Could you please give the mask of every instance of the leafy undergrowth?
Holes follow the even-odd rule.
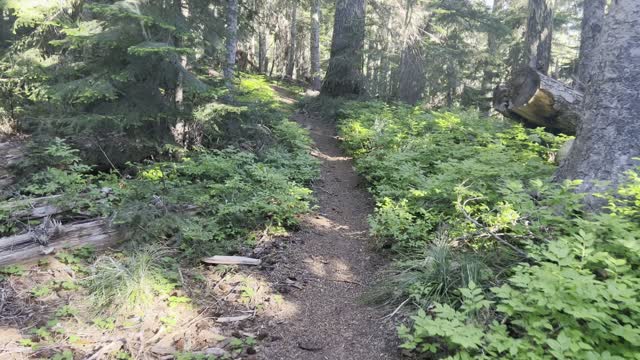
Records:
[[[17,352],[28,353],[33,357],[64,359],[81,358],[123,338],[129,339],[105,354],[103,358],[129,359],[143,355],[158,357],[185,352],[177,358],[234,358],[254,352],[255,334],[226,334],[212,321],[212,315],[222,315],[221,310],[242,311],[254,314],[266,305],[277,306],[278,296],[269,292],[269,286],[246,274],[237,273],[233,267],[204,268],[196,264],[203,256],[247,254],[261,241],[295,227],[299,215],[310,210],[311,191],[305,186],[318,175],[318,161],[309,155],[310,139],[306,131],[287,119],[292,107],[281,103],[265,78],[243,74],[232,102],[220,101],[228,94],[214,82],[185,123],[184,145],[168,145],[156,158],[105,172],[83,162],[81,153],[63,140],[55,139],[45,144],[35,142],[31,154],[21,165],[22,181],[0,204],[0,236],[24,233],[39,234],[43,246],[62,227],[89,219],[103,218],[117,230],[122,243],[118,249],[97,254],[88,248],[66,252],[58,250],[54,257],[29,268],[11,266],[0,269],[3,289],[10,289],[10,306],[2,308],[3,323],[19,328],[27,326],[32,330],[23,330]],[[32,218],[31,206],[43,199],[58,210],[47,218]],[[212,354],[202,353],[206,348],[214,348]]]
[[[557,150],[566,139],[537,129],[532,130],[493,118],[485,118],[473,111],[426,112],[418,108],[372,102],[345,102],[338,113],[340,134],[348,151],[355,156],[358,170],[369,182],[378,207],[370,219],[372,231],[381,246],[391,248],[398,257],[389,277],[372,296],[379,299],[411,300],[419,310],[410,323],[398,329],[404,349],[437,358],[474,359],[621,359],[640,358],[640,216],[640,182],[637,173],[629,173],[629,182],[614,194],[602,194],[609,204],[608,211],[594,216],[582,211],[581,196],[572,191],[577,182],[555,183],[551,181]]]

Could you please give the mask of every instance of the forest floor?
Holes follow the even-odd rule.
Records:
[[[285,236],[264,235],[255,246],[242,254],[262,259],[262,264],[256,267],[234,266],[180,266],[177,271],[182,285],[168,296],[156,297],[145,310],[106,317],[90,310],[91,293],[78,284],[88,275],[91,263],[71,254],[51,256],[36,265],[20,270],[19,274],[0,277],[0,359],[171,359],[190,360],[208,358],[267,360],[294,359],[360,360],[400,358],[396,329],[401,315],[388,316],[394,309],[365,305],[363,298],[381,276],[388,262],[375,248],[368,234],[367,216],[373,211],[374,203],[362,180],[355,172],[351,158],[342,155],[334,123],[298,109],[290,117],[309,131],[314,142],[312,154],[321,161],[321,176],[313,184],[316,206],[313,212],[300,217],[300,228]],[[295,105],[299,96],[282,87],[273,86],[283,104]],[[115,250],[101,255],[121,260],[122,254]]]
[[[387,317],[388,309],[375,308],[364,304],[362,298],[378,278],[386,262],[374,249],[368,237],[367,217],[373,210],[374,204],[362,181],[353,168],[352,159],[343,155],[339,145],[334,124],[319,117],[300,110],[292,118],[310,132],[315,144],[314,155],[322,161],[320,179],[315,182],[313,188],[317,201],[316,211],[303,217],[300,230],[293,234],[289,240],[284,263],[279,263],[269,277],[276,283],[296,282],[304,284],[283,297],[289,305],[271,314],[276,324],[270,331],[272,335],[282,339],[265,345],[259,353],[262,359],[391,359],[399,357],[395,324]],[[276,89],[285,101],[289,101],[285,91]]]

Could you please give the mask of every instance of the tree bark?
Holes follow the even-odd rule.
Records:
[[[180,65],[178,71],[175,98],[175,102],[177,110],[183,110],[184,92],[184,70],[186,69],[188,60],[186,55],[180,55],[178,60]],[[177,20],[176,22],[177,27],[186,26],[186,22],[189,16],[189,9],[183,4],[183,0],[175,0],[174,6],[175,6]],[[176,48],[182,48],[184,45],[184,38],[181,36],[176,36],[174,40],[174,44]]]
[[[400,65],[398,99],[406,103],[412,105],[418,102],[421,98],[426,85],[426,76],[421,44],[420,39],[413,39],[403,48]]]
[[[422,93],[426,85],[426,77],[422,47],[422,37],[417,34],[415,23],[423,20],[421,19],[414,19],[413,8],[415,1],[407,0],[406,4],[404,24],[403,45],[399,67],[398,82],[398,99],[406,103],[413,105],[422,97]]]
[[[483,76],[481,84],[481,90],[483,98],[483,102],[480,108],[486,115],[490,115],[491,105],[491,90],[495,86],[494,81],[496,77],[496,71],[495,58],[497,57],[498,49],[498,41],[496,31],[487,31],[487,45],[488,59],[485,64],[483,72]],[[493,16],[497,16],[502,10],[504,6],[504,0],[494,0],[492,8],[492,12]]]
[[[362,83],[362,73],[365,30],[365,0],[337,0],[336,4],[333,34],[329,65],[321,91],[324,95],[335,96],[359,95],[364,91]]]
[[[267,41],[266,30],[264,26],[260,24],[260,28],[258,36],[258,64],[259,72],[265,74],[267,71],[268,62],[267,57]]]
[[[529,0],[528,5],[528,17],[525,38],[525,61],[527,61],[529,66],[546,75],[548,74],[551,58],[552,35],[553,23],[553,12],[549,0]]]
[[[311,17],[310,51],[311,73],[311,85],[312,89],[317,91],[321,89],[320,68],[320,29],[321,7],[320,0],[312,0]]]
[[[574,135],[580,121],[582,106],[583,94],[559,81],[543,74],[529,67],[525,67],[515,73],[510,83],[506,86],[499,86],[494,90],[493,105],[496,110],[506,116],[523,122],[527,125],[533,127],[544,127],[551,131]]]
[[[297,1],[293,1],[292,4],[290,23],[290,40],[288,54],[286,70],[286,75],[289,79],[293,79],[294,70],[295,66],[296,53],[297,21]]]
[[[233,81],[234,79],[234,68],[236,59],[237,39],[237,29],[238,7],[238,0],[227,0],[227,28],[226,51],[226,63],[223,71],[225,80],[226,87],[230,90],[234,89]]]
[[[584,0],[583,9],[583,16],[581,24],[581,37],[577,76],[578,84],[577,88],[583,91],[588,87],[591,82],[591,78],[595,71],[594,69],[596,54],[596,49],[598,45],[598,39],[602,30],[605,12],[606,0]]]
[[[640,82],[640,1],[632,0],[618,0],[612,2],[605,20],[596,59],[591,83],[585,95],[584,108],[584,116],[578,128],[576,139],[566,159],[557,171],[557,179],[579,179],[584,180],[577,190],[587,193],[592,193],[616,186],[624,180],[626,171],[634,168],[640,164],[637,158],[640,154],[640,92],[637,87]],[[592,196],[586,203],[596,210],[601,205]],[[609,184],[601,184],[602,180]]]

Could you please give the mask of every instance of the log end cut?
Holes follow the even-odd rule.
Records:
[[[494,91],[493,105],[496,110],[506,116],[525,123],[528,127],[544,127],[550,131],[574,135],[579,121],[583,97],[582,93],[557,80],[543,74],[527,66],[515,73],[511,81],[506,85],[499,85]]]

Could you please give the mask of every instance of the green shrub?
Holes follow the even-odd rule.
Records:
[[[384,298],[409,299],[420,308],[412,323],[399,328],[404,348],[439,358],[464,359],[613,359],[640,358],[640,303],[637,295],[640,291],[640,221],[640,181],[637,173],[630,173],[629,182],[620,188],[615,196],[605,195],[610,207],[606,213],[591,215],[582,212],[582,195],[572,192],[578,182],[552,183],[550,177],[554,170],[555,151],[567,138],[546,133],[540,129],[530,130],[494,119],[481,118],[475,112],[456,110],[445,113],[428,113],[416,108],[376,103],[347,103],[340,113],[340,129],[347,150],[356,156],[358,169],[369,181],[378,206],[371,220],[372,232],[401,255],[394,266]]]
[[[505,284],[492,288],[486,297],[477,289],[460,289],[464,300],[460,309],[437,303],[431,315],[421,310],[414,318],[413,328],[401,327],[400,334],[407,349],[446,354],[457,359],[484,359],[497,358],[520,359],[640,359],[640,244],[640,227],[633,217],[612,213],[603,213],[587,219],[575,218],[567,234],[543,244],[533,244],[528,247],[530,261],[516,266]],[[625,186],[621,194],[637,193],[638,184]],[[634,202],[638,200],[637,195],[626,199]],[[611,197],[610,203],[620,201]],[[473,298],[467,295],[474,290]],[[479,310],[470,313],[469,308]]]

